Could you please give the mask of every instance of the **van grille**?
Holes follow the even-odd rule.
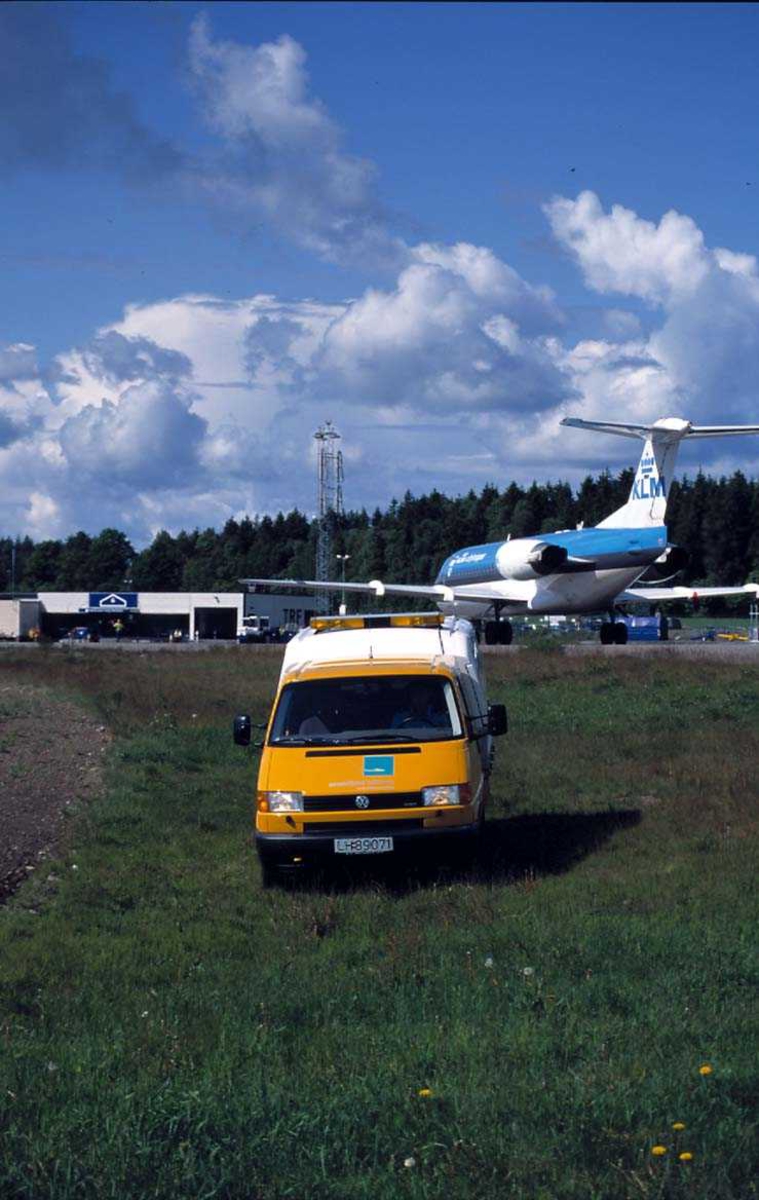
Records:
[[[310,833],[327,833],[337,837],[346,835],[354,837],[390,835],[423,828],[423,818],[389,821],[367,821],[335,822],[313,821],[304,822],[303,832],[306,836]]]
[[[355,793],[339,795],[330,795],[304,796],[304,812],[353,812],[423,807],[421,793],[417,792],[367,793]],[[368,806],[357,805],[356,799],[360,794],[369,800]]]

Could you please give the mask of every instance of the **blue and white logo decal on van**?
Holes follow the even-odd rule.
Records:
[[[379,776],[392,777],[394,774],[394,758],[390,755],[366,755],[364,758],[364,777],[375,777]]]

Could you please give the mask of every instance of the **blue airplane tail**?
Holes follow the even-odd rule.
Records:
[[[694,426],[683,418],[662,418],[651,425],[590,421],[577,418],[564,418],[563,425],[644,440],[644,448],[626,504],[601,521],[598,527],[645,528],[664,525],[668,495],[680,444],[685,437],[699,438],[749,434],[759,434],[759,426]]]

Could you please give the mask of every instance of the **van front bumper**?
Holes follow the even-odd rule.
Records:
[[[399,822],[391,822],[385,830],[373,821],[371,829],[362,830],[362,823],[356,822],[348,832],[343,824],[334,830],[297,834],[255,834],[256,849],[262,862],[270,866],[297,866],[311,862],[345,862],[355,858],[361,859],[392,860],[396,858],[418,858],[429,855],[442,858],[470,849],[474,852],[481,826],[475,821],[464,825],[447,826],[439,829],[427,827],[399,828]],[[351,855],[335,852],[335,838],[357,838],[361,837],[392,837],[394,849],[374,854]]]

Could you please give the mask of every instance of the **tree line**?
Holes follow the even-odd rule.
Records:
[[[80,531],[62,540],[0,537],[0,592],[17,591],[197,591],[238,590],[240,577],[314,577],[318,522],[296,510],[289,513],[228,521],[220,531],[212,528],[178,533],[158,532],[148,547],[137,552],[124,533],[108,527],[94,537]],[[350,555],[345,564],[345,579],[431,582],[447,554],[458,547],[515,537],[594,525],[627,500],[634,473],[628,468],[615,476],[608,472],[586,478],[576,490],[563,482],[521,486],[513,482],[502,491],[491,485],[452,499],[437,491],[418,497],[407,492],[401,501],[393,500],[386,510],[348,512],[333,521],[333,554]],[[740,471],[718,480],[700,473],[693,479],[684,478],[672,484],[667,513],[669,538],[689,552],[690,563],[679,579],[685,584],[740,584],[759,577],[759,481],[751,481]],[[335,559],[335,578],[340,578],[343,564]]]

